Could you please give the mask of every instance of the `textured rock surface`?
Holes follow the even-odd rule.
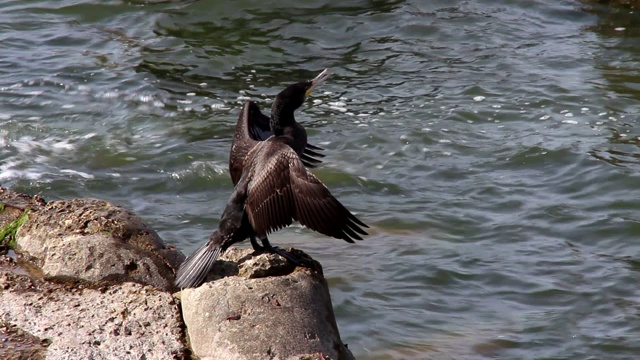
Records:
[[[351,354],[341,341],[338,331],[326,282],[321,273],[320,265],[314,261],[314,269],[294,267],[272,254],[263,254],[252,258],[250,250],[241,251],[233,248],[228,250],[212,270],[214,281],[206,283],[199,288],[182,290],[181,294],[183,314],[193,353],[203,359],[354,359]],[[307,256],[298,250],[296,256]]]
[[[62,201],[52,201],[36,210],[30,212],[28,221],[17,231],[17,252],[26,255],[42,269],[45,276],[70,276],[82,279],[96,281],[100,280],[129,281],[152,285],[164,290],[173,290],[174,273],[185,256],[171,246],[165,246],[157,234],[142,220],[130,211],[103,200],[91,199],[75,199]]]
[[[37,359],[43,352],[47,360],[66,359],[188,359],[188,352],[183,343],[182,323],[178,304],[170,294],[151,287],[134,283],[114,284],[90,284],[83,282],[56,283],[32,279],[4,266],[0,267],[0,324],[13,333],[13,342],[21,341],[19,349],[0,349],[0,358],[5,359]],[[25,340],[34,346],[26,347]]]
[[[19,261],[19,268],[13,258],[0,255],[0,359],[190,359],[191,352],[203,359],[292,359],[301,360],[354,359],[340,339],[326,282],[320,265],[301,251],[291,249],[309,268],[296,267],[279,256],[271,254],[254,255],[252,250],[229,249],[207,277],[210,282],[199,288],[181,291],[183,315],[177,302],[168,291],[173,291],[174,273],[185,257],[171,246],[164,246],[158,235],[133,213],[103,200],[85,199],[45,202],[37,197],[31,197],[0,188],[0,216],[0,229],[18,229],[16,251],[32,262]],[[192,350],[185,347],[184,323],[188,326]],[[22,226],[13,226],[25,219],[25,210],[29,218]]]
[[[0,187],[0,255],[8,250],[8,246],[12,241],[11,231],[5,231],[12,227],[12,223],[29,211],[33,209],[38,209],[45,205],[45,201],[37,195],[32,197],[24,194],[18,193],[4,187]]]

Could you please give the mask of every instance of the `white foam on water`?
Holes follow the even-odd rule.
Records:
[[[337,101],[335,102],[328,102],[327,105],[331,106],[342,107],[346,107],[347,105],[346,103]]]
[[[74,108],[76,106],[73,104],[65,104],[61,106],[61,108],[66,109]]]
[[[473,97],[474,102],[475,101],[479,101],[477,102],[485,100],[485,97],[483,96],[477,96]]]
[[[567,117],[572,117],[574,116],[573,113],[569,112],[567,113],[565,113],[564,116]]]
[[[347,112],[347,109],[345,108],[334,106],[329,106],[330,109],[335,110],[341,112]]]
[[[66,174],[76,175],[86,179],[93,179],[95,178],[94,175],[83,172],[78,171],[70,169],[61,169],[60,172]]]
[[[562,120],[562,123],[571,124],[578,124],[578,121],[574,120]]]
[[[196,93],[192,92],[190,92],[185,95],[187,96],[196,96]]]
[[[539,118],[541,120],[547,120],[552,116],[548,115],[544,115]]]
[[[7,114],[0,114],[0,121],[5,121],[11,119],[11,115]]]
[[[210,107],[212,109],[214,109],[227,110],[231,108],[225,106],[225,104],[222,104],[218,103],[216,104],[211,104]]]
[[[192,104],[192,100],[177,100],[178,103],[183,104]]]
[[[75,145],[69,142],[69,140],[61,140],[63,141],[58,141],[51,144],[51,148],[54,150],[71,150],[75,149]]]
[[[101,96],[98,96],[106,99],[111,99],[116,98],[120,95],[116,92],[112,91],[108,92],[103,93]]]

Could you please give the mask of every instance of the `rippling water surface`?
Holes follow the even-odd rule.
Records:
[[[327,66],[336,74],[297,113],[314,143],[327,149],[325,164],[314,171],[344,204],[372,226],[371,235],[355,246],[294,227],[271,236],[278,245],[300,247],[322,262],[328,276],[342,338],[359,359],[630,359],[640,356],[640,129],[640,12],[625,8],[590,5],[574,1],[302,1],[201,1],[179,2],[36,0],[0,0],[0,184],[50,199],[98,197],[124,205],[144,217],[168,241],[188,254],[211,234],[232,189],[226,164],[234,126],[242,101],[251,98],[268,107],[275,94],[290,82],[310,78]]]

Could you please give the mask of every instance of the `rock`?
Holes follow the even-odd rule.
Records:
[[[28,211],[32,209],[37,209],[45,205],[45,201],[37,195],[32,197],[24,194],[18,193],[6,188],[0,187],[0,254],[4,253],[9,248],[14,246],[14,241],[15,233],[21,224],[28,216]]]
[[[36,209],[41,207],[45,205],[46,203],[44,199],[38,195],[32,197],[25,194],[19,193],[6,188],[0,186],[0,201],[3,205],[2,210],[10,211],[11,210],[18,210],[20,214],[23,211],[27,209]],[[0,226],[4,223],[0,220]],[[1,214],[4,211],[0,211]]]
[[[141,219],[130,211],[103,200],[91,199],[72,199],[74,200],[52,201],[44,206],[29,212],[27,222],[18,230],[16,251],[23,255],[28,255],[43,272],[45,276],[69,276],[90,281],[110,280],[122,282],[131,281],[154,286],[158,288],[170,291],[175,289],[173,283],[178,266],[184,260],[184,256],[172,246],[165,246],[157,234]]]
[[[45,360],[45,353],[47,341],[38,338],[26,332],[14,325],[0,322],[0,357],[4,360]]]
[[[272,254],[267,254],[251,257],[252,250],[240,250],[232,248],[226,251],[212,271],[216,280],[193,289],[181,290],[182,311],[193,353],[203,360],[230,359],[353,359],[352,354],[341,341],[335,320],[327,284],[323,277],[320,265],[314,260],[312,268],[294,267]],[[307,256],[297,249],[295,255],[301,257]]]
[[[0,335],[5,327],[10,343],[21,345],[12,352],[0,347],[0,359],[41,359],[44,352],[47,360],[65,359],[188,359],[189,352],[182,341],[184,337],[179,306],[171,294],[160,291],[155,288],[134,283],[114,284],[101,283],[96,284],[80,281],[62,282],[58,283],[32,279],[0,264]]]

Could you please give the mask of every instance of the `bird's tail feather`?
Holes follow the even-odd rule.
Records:
[[[176,275],[175,283],[178,288],[185,288],[196,287],[202,284],[205,280],[213,265],[219,256],[222,250],[222,248],[218,245],[210,241],[187,257],[180,267]]]

